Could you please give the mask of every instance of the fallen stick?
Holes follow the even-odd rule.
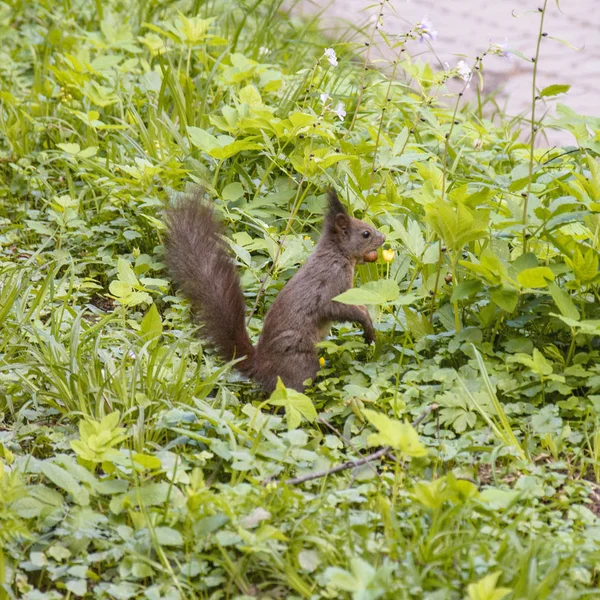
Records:
[[[385,446],[379,450],[360,459],[345,462],[329,469],[315,472],[302,476],[285,480],[282,482],[288,485],[295,485],[320,478],[342,471],[355,468],[372,461],[377,460],[387,455],[393,450],[391,446]],[[427,408],[412,424],[413,428],[420,424],[430,413],[438,409],[438,405],[434,403]],[[262,482],[265,485],[271,483],[279,483],[276,479],[270,478]]]

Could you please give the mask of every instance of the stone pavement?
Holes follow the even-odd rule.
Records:
[[[439,34],[430,46],[412,41],[406,46],[413,59],[420,57],[440,67],[447,61],[453,68],[461,58],[472,66],[476,56],[487,49],[490,42],[505,44],[528,57],[534,57],[540,23],[542,0],[393,0],[384,4],[383,32],[405,33],[426,16]],[[560,0],[560,12],[554,0],[548,0],[543,30],[549,35],[542,39],[537,79],[539,89],[554,83],[572,85],[569,92],[547,102],[551,115],[555,103],[560,102],[583,114],[600,116],[600,0]],[[532,96],[532,63],[517,57],[509,59],[486,55],[484,65],[484,91],[498,90],[497,102],[511,116],[530,112]],[[319,1],[302,0],[295,10],[306,15],[323,10],[322,26],[337,38],[351,26],[372,28],[380,7],[378,0],[331,0],[327,7]],[[567,132],[551,132],[547,134],[549,143],[573,143],[573,138]],[[387,59],[393,56],[382,42],[377,47]],[[560,38],[578,49],[563,45],[550,37]],[[475,77],[469,91],[473,98]]]

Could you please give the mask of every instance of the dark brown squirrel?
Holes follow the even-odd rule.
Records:
[[[200,335],[213,344],[221,357],[227,361],[245,357],[234,366],[239,371],[259,383],[267,393],[273,392],[279,376],[287,387],[303,392],[305,380],[314,380],[320,366],[315,345],[327,335],[331,323],[347,321],[361,323],[367,343],[375,342],[375,331],[366,307],[346,305],[331,299],[352,287],[355,264],[359,262],[376,260],[377,250],[385,241],[385,236],[369,224],[349,216],[333,189],[328,192],[329,204],[320,240],[306,262],[282,289],[267,314],[257,346],[253,347],[245,326],[245,303],[238,275],[211,209],[195,194],[166,209],[167,235],[165,241],[165,258],[171,277],[191,304],[200,324]]]

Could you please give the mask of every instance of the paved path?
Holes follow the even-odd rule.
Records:
[[[426,15],[438,33],[437,39],[431,43],[433,51],[425,44],[411,42],[407,47],[413,58],[420,56],[434,64],[440,65],[447,61],[452,67],[461,59],[472,65],[476,56],[487,48],[490,42],[506,44],[529,57],[535,56],[535,49],[540,26],[538,7],[543,6],[543,0],[395,0],[384,5],[384,24],[382,29],[387,32],[406,32]],[[561,0],[559,12],[555,0],[548,0],[543,30],[549,34],[542,41],[538,66],[538,89],[554,83],[564,83],[572,86],[570,91],[549,102],[549,109],[557,101],[567,104],[579,113],[600,116],[600,0]],[[500,88],[499,103],[510,115],[516,115],[530,109],[532,92],[532,63],[515,57],[510,60],[488,55],[484,62],[485,88],[489,90]],[[364,26],[379,12],[378,0],[332,0],[324,12],[323,27],[338,36],[349,24]],[[307,14],[315,13],[325,3],[304,0],[297,10]],[[572,136],[564,132],[548,134],[550,143],[573,143]],[[559,38],[580,49],[579,51],[557,42],[549,37]],[[377,45],[385,57],[390,57],[390,51],[381,43]]]

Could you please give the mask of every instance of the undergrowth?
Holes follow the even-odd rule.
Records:
[[[418,37],[432,41],[427,24],[417,24],[404,36],[391,36],[378,16],[391,8],[382,2],[363,42],[326,43],[314,25],[281,11],[281,2],[154,0],[71,2],[9,0],[0,4],[0,531],[0,598],[419,598],[597,598],[599,577],[600,396],[598,274],[600,191],[600,119],[582,116],[560,103],[551,122],[540,107],[520,119],[529,123],[531,139],[523,140],[519,120],[488,112],[486,102],[473,109],[445,87],[451,78],[476,87],[490,57],[507,53],[501,46],[483,47],[477,60],[440,71],[409,57]],[[341,323],[321,345],[322,370],[305,395],[280,388],[268,399],[197,340],[186,303],[171,289],[162,261],[162,208],[187,190],[201,186],[220,214],[240,270],[254,340],[272,299],[310,253],[318,237],[326,189],[333,184],[353,214],[372,221],[389,240],[377,264],[361,266],[346,302],[370,305],[379,338],[374,348],[366,347],[357,329]],[[564,148],[533,147],[548,125],[571,132],[574,145]],[[374,69],[370,55],[374,40],[388,45],[390,69]],[[569,90],[559,83],[539,91],[532,82],[534,106]],[[363,457],[361,466],[329,473],[331,468]]]

